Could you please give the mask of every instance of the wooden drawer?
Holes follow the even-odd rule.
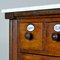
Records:
[[[43,46],[42,48],[42,35],[43,27],[42,23],[22,23],[24,22],[18,24],[18,39],[19,37],[18,42],[18,46],[20,50],[21,47],[21,49],[34,50],[42,50]],[[33,36],[33,38],[29,40],[30,39],[26,39],[25,35],[27,32],[32,34]],[[34,26],[34,30],[33,31],[29,31],[27,30],[27,26],[31,25],[30,24]]]
[[[48,56],[37,55],[29,54],[23,54],[25,53],[22,54],[18,56],[18,60],[20,59],[23,60],[60,60],[60,57],[56,57]]]
[[[59,49],[60,45],[60,41],[59,40],[60,40],[60,37],[59,37],[57,36],[59,35],[60,36],[60,33],[60,32],[55,31],[55,29],[59,29],[55,27],[58,23],[59,25],[60,23],[56,22],[57,23],[52,22],[54,23],[46,23],[46,37],[45,46],[44,44],[45,48],[46,52],[47,50],[46,54],[58,56],[60,56],[60,47]],[[55,35],[56,37],[54,37]],[[58,38],[59,38],[59,39],[56,39]],[[57,35],[56,36],[56,34],[57,34]]]
[[[38,55],[26,54],[21,54],[20,58],[22,59],[20,60],[42,60],[42,57]],[[19,60],[19,57],[18,58]]]

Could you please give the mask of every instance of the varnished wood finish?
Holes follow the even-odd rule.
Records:
[[[12,54],[12,47],[13,49],[12,45],[13,41],[12,43],[12,20],[10,20],[9,23],[9,57],[10,55],[9,60],[12,60],[13,55]]]
[[[13,31],[13,60],[17,60],[17,40],[18,42],[17,37],[17,20],[13,20],[13,28],[14,26]]]
[[[58,18],[55,17],[55,16],[52,18],[47,17],[49,18],[44,18],[42,17],[41,19],[41,15],[38,19],[35,15],[35,19],[34,17],[32,18],[33,17],[27,18],[21,18],[20,20],[18,19],[17,18],[18,22],[22,22],[20,23],[25,22],[23,23],[27,22],[25,23],[34,22],[39,22],[37,23],[41,22],[45,24],[47,21],[47,23],[50,22],[60,22],[60,17]]]
[[[42,57],[38,55],[26,54],[21,54],[21,59],[24,60],[42,60]]]
[[[52,34],[55,33],[60,33],[60,32],[56,32],[54,29],[54,27],[56,24],[60,24],[60,22],[53,22],[49,23],[46,23],[46,36],[45,47],[46,52],[47,51],[46,55],[48,53],[49,54],[57,56],[58,54],[60,57],[60,47],[59,49],[60,45],[60,41],[54,41],[52,38]]]
[[[18,22],[18,27],[19,39],[18,38],[19,50],[21,47],[21,49],[34,50],[42,50],[43,49],[42,44],[42,37],[43,25],[42,23],[36,23],[38,22],[34,23],[35,22],[31,23],[33,22],[29,23],[31,22],[27,23],[25,23],[21,22],[23,23]],[[27,40],[25,37],[26,32],[29,32],[27,30],[27,26],[30,24],[34,25],[35,28],[34,31],[30,32],[33,34],[33,39],[31,40]],[[31,20],[32,22],[32,19]],[[38,33],[38,31],[39,31],[39,32]],[[37,37],[38,37],[38,38],[37,39]]]
[[[10,32],[9,37],[9,53],[10,51],[9,56],[10,54],[9,60],[17,60],[17,20],[14,21],[10,20],[9,23],[10,23],[9,26],[10,30],[9,28],[9,34]],[[14,27],[14,28],[13,29],[13,27]]]
[[[39,19],[33,19],[33,20],[32,19],[29,19],[29,20],[27,19],[27,20],[24,20],[25,19],[21,20],[20,21],[18,20],[18,27],[19,29],[18,30],[18,32],[21,31],[19,35],[20,36],[20,34],[21,34],[21,37],[19,37],[19,41],[18,42],[20,44],[19,46],[21,46],[19,49],[20,50],[20,48],[21,48],[21,50],[22,52],[26,52],[26,53],[36,53],[36,54],[44,54],[44,55],[50,55],[50,56],[60,56],[60,53],[56,51],[59,51],[59,48],[56,48],[60,46],[58,43],[60,43],[60,42],[56,42],[56,41],[52,40],[52,34],[56,31],[54,31],[54,26],[55,24],[59,24],[59,22],[52,22],[52,23],[50,22],[45,23],[46,26],[44,26],[44,22],[43,21],[39,21]],[[36,23],[37,22],[37,25],[36,26],[39,25],[40,27],[41,25],[39,25],[40,24],[39,22],[41,22],[42,23],[42,30],[44,32],[43,28],[45,28],[45,31],[46,33],[45,33],[45,36],[44,39],[43,38],[41,39],[42,41],[41,43],[43,44],[41,46],[42,47],[42,51],[40,51],[41,49],[40,47],[37,47],[37,48],[40,48],[36,50],[36,49],[32,49],[33,46],[31,47],[31,45],[29,45],[30,44],[30,41],[28,41],[25,39],[25,37],[22,37],[22,36],[24,36],[25,33],[24,32],[27,32],[27,29],[26,29],[27,25],[29,25],[30,21],[31,20],[32,24],[34,24],[34,21]],[[35,43],[37,43],[36,41],[35,43],[32,43],[36,47],[36,44]],[[23,44],[23,48],[21,48],[22,46],[21,45]],[[49,42],[51,46],[49,47]],[[43,34],[41,34],[43,37],[44,33]],[[56,21],[57,19],[54,18]],[[34,34],[35,35],[38,33]],[[20,41],[22,40],[23,42]],[[55,47],[52,46],[54,45]],[[48,20],[50,20],[49,18]],[[21,33],[23,33],[23,35]],[[48,37],[49,39],[47,39]],[[48,40],[51,40],[51,41]],[[55,42],[55,43],[52,43]],[[25,30],[23,31],[23,30]],[[40,32],[40,30],[39,31]],[[50,31],[50,30],[52,30]],[[51,34],[49,35],[49,34]],[[39,36],[40,37],[40,35]],[[43,43],[43,42],[45,42]],[[47,20],[47,19],[46,19]],[[37,20],[38,20],[38,21]],[[23,26],[23,27],[22,27]],[[38,30],[38,29],[37,29]],[[34,32],[35,33],[35,32]],[[50,37],[50,38],[49,38]],[[22,38],[22,39],[21,38]],[[46,39],[45,39],[46,38]],[[21,39],[21,40],[20,40]],[[35,39],[34,39],[35,40]],[[39,40],[39,39],[38,39]],[[52,42],[51,42],[52,41]],[[35,44],[35,45],[34,44]],[[39,45],[40,46],[40,45]],[[26,47],[27,46],[27,47]],[[29,48],[30,47],[30,48]]]
[[[22,57],[18,58],[18,60],[21,58],[21,60],[60,60],[60,57],[54,57],[46,56],[36,55],[30,54],[26,54],[22,53],[24,54],[19,55],[21,54],[17,54]]]
[[[10,20],[9,23],[9,60],[60,60],[60,40],[59,42],[55,41],[52,39],[52,34],[55,33],[53,32],[58,33],[56,32],[54,30],[54,25],[59,24],[60,24],[60,9],[51,9],[49,10],[40,10],[38,11],[37,9],[37,11],[19,12],[5,13],[5,18]],[[30,31],[27,31],[27,27],[29,24],[33,24],[35,28],[31,33],[33,34],[33,39],[30,41],[25,38],[25,33]],[[59,31],[58,34],[59,33],[60,33]]]
[[[45,17],[49,16],[53,15],[52,16],[56,15],[60,15],[60,9],[48,9],[50,10],[46,9],[48,10],[41,10],[31,11],[19,12],[6,13],[5,14],[5,18],[8,19],[12,19],[13,20],[19,17],[22,18],[20,17],[24,17],[37,16],[44,16],[42,17],[47,16]]]

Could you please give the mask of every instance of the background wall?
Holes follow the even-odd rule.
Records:
[[[0,0],[0,60],[9,60],[9,21],[4,19],[4,14],[1,13],[2,8],[3,9],[10,8],[19,8],[17,7],[21,8],[20,7],[30,6],[34,6],[38,5],[36,6],[41,5],[53,4],[60,3],[60,0]]]

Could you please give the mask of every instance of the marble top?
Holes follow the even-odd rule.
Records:
[[[6,9],[2,9],[2,11],[0,12],[4,13],[15,12],[19,12],[28,11],[41,10],[51,9],[55,9],[60,8],[60,4],[52,4],[48,5],[36,6],[26,7],[18,8]]]

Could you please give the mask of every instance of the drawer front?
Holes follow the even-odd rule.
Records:
[[[59,58],[57,57],[44,57],[45,60],[60,60],[60,56]]]
[[[18,37],[19,35],[18,39],[19,38],[18,42],[19,50],[21,47],[21,49],[34,50],[42,50],[42,34],[43,28],[42,23],[19,23],[18,26]],[[31,28],[31,26],[32,26],[32,27]]]
[[[56,57],[44,56],[39,55],[27,54],[22,54],[18,56],[18,60],[60,60],[60,57]]]
[[[45,54],[57,55],[55,56],[60,56],[60,30],[59,32],[60,28],[60,24],[59,26],[60,23],[46,23],[46,37],[45,46],[45,50],[48,52]]]
[[[38,55],[26,54],[22,54],[20,58],[22,59],[20,60],[42,60],[42,57],[38,56]]]

